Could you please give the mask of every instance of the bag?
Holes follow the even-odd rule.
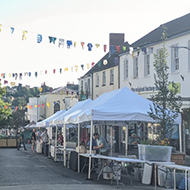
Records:
[[[183,177],[179,184],[178,189],[183,190],[185,190],[185,180],[187,180],[187,189],[188,187],[188,181],[189,180],[185,179],[185,177]]]

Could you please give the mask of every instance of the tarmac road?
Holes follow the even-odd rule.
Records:
[[[117,189],[116,183],[114,182],[113,186],[110,185],[110,181],[101,179],[97,182],[97,178],[94,173],[94,180],[86,180],[87,175],[86,173],[80,174],[68,168],[63,167],[62,162],[55,162],[51,159],[44,156],[44,155],[33,152],[32,153],[29,147],[27,151],[24,151],[22,147],[19,151],[15,149],[11,148],[0,148],[0,190],[62,190],[80,190],[78,189],[87,190],[108,190]],[[144,185],[140,183],[134,183],[133,187],[130,186],[130,181],[125,181],[127,182],[119,184],[119,189],[139,190],[147,189],[154,189],[154,186],[150,186]],[[156,188],[159,190],[163,190],[163,188]]]

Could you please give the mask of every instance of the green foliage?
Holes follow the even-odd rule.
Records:
[[[178,115],[181,105],[181,97],[177,95],[178,91],[178,87],[173,81],[171,82],[169,80],[169,74],[168,70],[169,68],[167,65],[167,57],[168,55],[166,47],[165,49],[166,32],[164,27],[163,30],[162,38],[163,42],[163,47],[159,50],[157,54],[154,55],[154,66],[155,72],[154,77],[155,83],[154,83],[158,91],[157,94],[151,96],[151,100],[153,101],[154,105],[154,107],[150,107],[150,112],[147,113],[155,120],[161,121],[160,122],[160,127],[158,127],[158,132],[160,136],[160,138],[164,139],[165,138],[169,128],[171,127]],[[172,88],[169,88],[170,83],[173,83],[172,84]]]
[[[11,110],[9,106],[11,105],[9,103],[5,101],[6,97],[6,90],[5,88],[1,88],[1,84],[0,87],[0,116],[1,126],[2,124],[3,119],[5,121],[8,117],[9,116],[11,115]]]

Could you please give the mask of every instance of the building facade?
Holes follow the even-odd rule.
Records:
[[[167,50],[168,55],[167,58],[167,62],[169,74],[169,81],[177,83],[179,87],[179,94],[182,98],[183,107],[190,107],[190,94],[188,81],[190,80],[190,25],[189,21],[190,17],[190,14],[184,16],[164,24],[154,30],[132,44],[131,45],[133,48],[133,53],[127,52],[120,54],[120,88],[126,86],[135,92],[141,95],[146,98],[151,98],[149,97],[157,92],[156,88],[154,84],[155,80],[154,79],[154,60],[155,62],[154,56],[163,47],[163,43],[161,38],[164,30],[166,31],[166,36],[165,47]]]
[[[27,105],[28,107],[26,114],[26,118],[31,122],[34,121],[36,122],[40,120],[44,120],[58,111],[66,109],[67,110],[78,102],[78,90],[66,87],[61,87],[57,89],[56,89],[50,93],[43,93],[38,95],[40,96],[37,97],[29,98],[29,101]]]

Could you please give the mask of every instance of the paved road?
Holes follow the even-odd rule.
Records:
[[[103,180],[97,181],[97,179],[94,175],[94,180],[86,180],[87,175],[86,173],[80,174],[67,168],[63,167],[61,162],[56,162],[40,154],[34,153],[29,150],[25,151],[22,149],[18,151],[16,149],[12,149],[0,149],[0,190],[61,190],[59,189],[68,190],[82,189],[85,190],[109,190],[116,189],[116,183],[112,187],[109,180]],[[119,189],[141,190],[146,189],[154,189],[154,186],[149,186],[143,185],[139,183],[135,183],[133,187],[130,186],[130,182],[128,180],[123,183],[119,185]],[[161,189],[160,187],[156,189]]]

